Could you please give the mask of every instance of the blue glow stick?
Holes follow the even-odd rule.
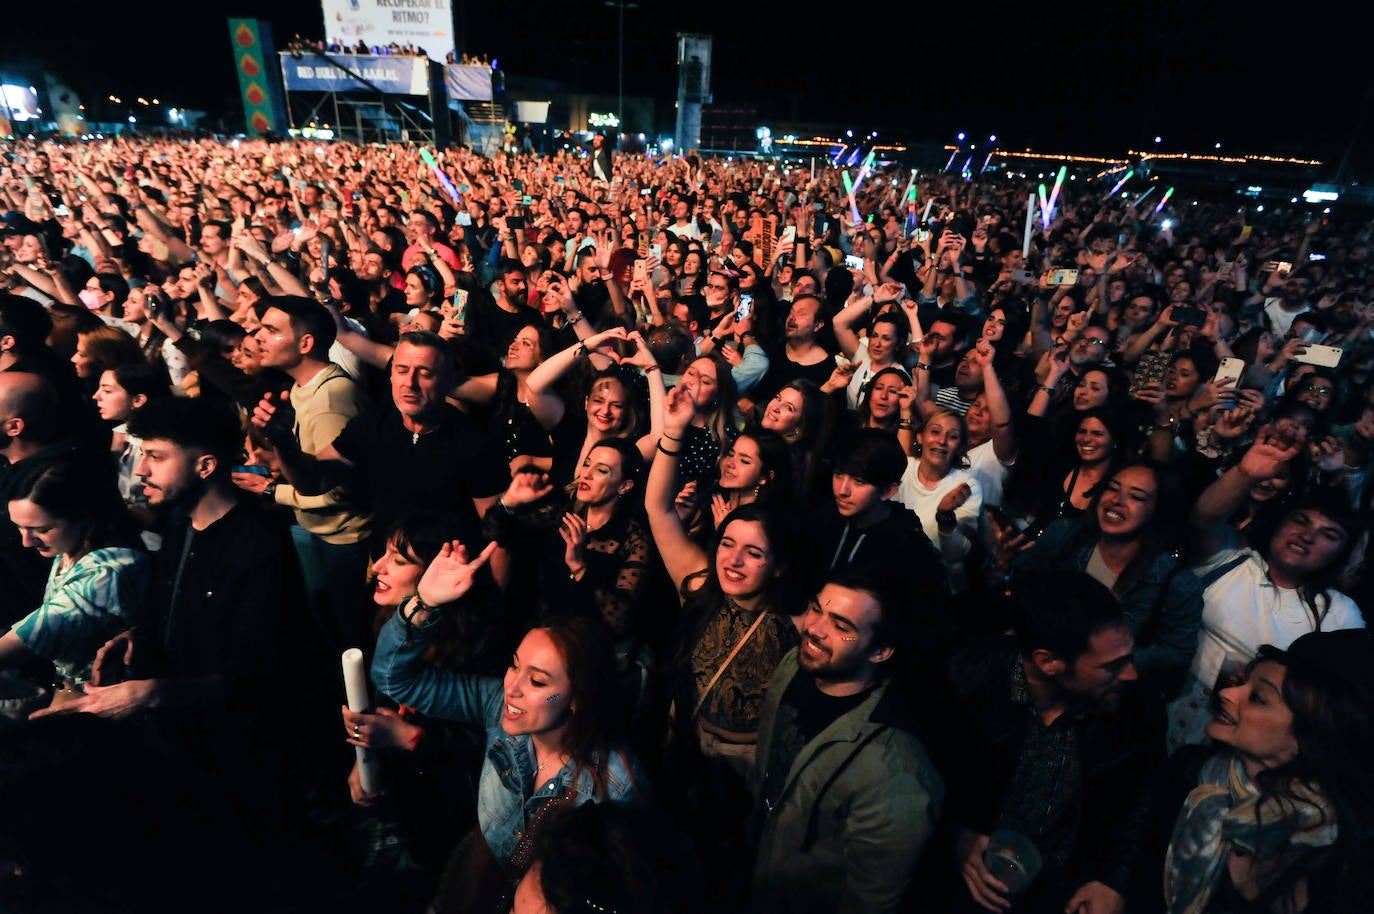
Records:
[[[857,207],[855,196],[855,186],[852,181],[847,170],[842,172],[842,180],[850,202],[852,219],[854,224],[857,225],[862,221]]]
[[[952,165],[956,156],[957,156],[958,150],[957,149],[953,152],[952,152],[946,165],[942,171],[947,172]]]
[[[1134,173],[1133,169],[1128,169],[1124,177],[1118,181],[1107,195],[1106,199],[1109,199],[1122,189],[1123,185],[1128,182]]]
[[[461,194],[448,176],[440,167],[428,149],[421,149],[420,154],[422,159],[432,170],[441,187],[457,206],[464,207]]]
[[[1174,191],[1174,187],[1169,187],[1155,209],[1155,213],[1158,214],[1167,204]]]
[[[1049,208],[1052,215],[1057,203],[1057,198],[1060,191],[1067,172],[1066,166],[1061,166],[1052,189],[1049,199]]]
[[[1136,207],[1148,197],[1159,185],[1152,185],[1132,204],[1132,208]]]

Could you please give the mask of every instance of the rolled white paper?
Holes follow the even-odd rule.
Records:
[[[369,706],[369,695],[366,676],[363,665],[363,652],[356,647],[342,652],[342,668],[348,708],[355,713],[365,712]],[[359,769],[361,786],[366,793],[373,794],[379,792],[381,779],[376,758],[370,750],[362,747],[354,747]]]
[[[1035,195],[1032,191],[1028,196],[1023,248],[1023,258],[1029,258],[1031,241],[1035,210]]]
[[[929,217],[935,201],[932,197],[928,201],[922,216],[921,222],[922,226],[928,223]]]

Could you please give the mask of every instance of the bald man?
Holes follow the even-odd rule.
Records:
[[[74,446],[57,441],[59,400],[51,385],[39,375],[17,371],[0,371],[0,512],[0,582],[0,628],[7,627],[36,608],[42,598],[51,562],[22,544],[18,530],[9,519],[8,506],[11,493],[55,457],[75,450]]]

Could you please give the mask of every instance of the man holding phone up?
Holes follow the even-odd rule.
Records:
[[[709,310],[712,329],[701,338],[698,349],[703,355],[718,351],[731,367],[731,375],[741,396],[745,396],[755,388],[768,371],[770,364],[769,357],[759,345],[753,331],[754,321],[752,294],[747,298],[738,291],[738,277],[721,271],[714,271],[709,275],[705,291],[705,299]]]

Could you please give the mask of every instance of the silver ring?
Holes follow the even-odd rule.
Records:
[[[358,738],[360,735],[360,725],[355,724],[352,729],[352,733],[355,738]]]

